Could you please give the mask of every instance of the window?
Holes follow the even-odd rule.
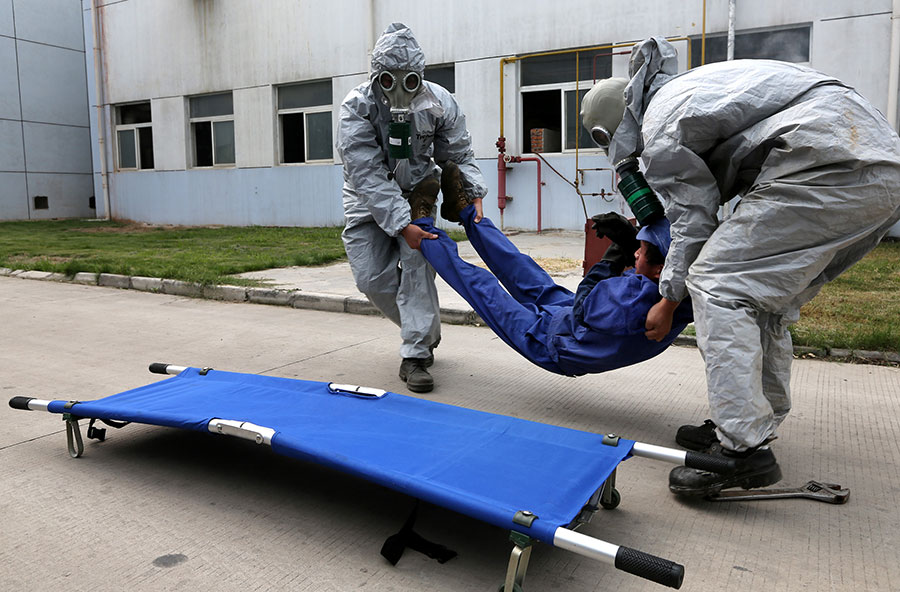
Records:
[[[580,102],[595,80],[611,77],[611,50],[594,50],[525,58],[521,60],[521,77],[523,152],[561,152],[575,149],[577,144],[579,149],[596,148],[589,135],[580,122]],[[576,70],[578,79],[578,87],[576,96]]]
[[[425,68],[424,75],[425,80],[438,84],[447,90],[451,93],[455,93],[455,67],[453,63],[448,65],[440,65],[428,66]]]
[[[235,165],[235,155],[233,101],[232,92],[194,97],[190,97],[190,116],[193,150],[193,167],[207,167]]]
[[[299,163],[333,161],[332,135],[332,84],[330,80],[280,86],[278,90],[278,114],[280,133],[281,163]]]
[[[125,105],[121,105],[116,108],[116,139],[119,170],[145,170],[154,168],[153,144],[150,101]]]
[[[797,63],[809,63],[810,53],[810,24],[804,26],[753,32],[736,32],[734,43],[734,59],[771,59]],[[727,57],[727,33],[706,35],[706,50],[705,63],[709,63],[725,61]],[[702,37],[692,37],[691,42],[691,67],[699,66],[701,62]]]

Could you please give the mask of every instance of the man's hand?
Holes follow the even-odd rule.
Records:
[[[400,233],[412,249],[420,250],[421,242],[424,239],[436,239],[439,237],[436,234],[430,233],[424,230],[420,227],[414,224],[408,224]]]
[[[648,330],[644,333],[647,338],[658,342],[665,338],[671,330],[673,321],[674,312],[680,303],[663,298],[663,299],[652,307],[648,313],[645,328]]]
[[[475,206],[476,214],[473,221],[477,224],[482,220],[483,216],[483,209],[482,198],[476,198],[472,200],[472,204]]]

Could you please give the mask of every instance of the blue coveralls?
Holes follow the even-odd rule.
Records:
[[[665,350],[692,319],[689,298],[677,308],[671,332],[659,343],[644,336],[647,312],[660,298],[658,284],[630,270],[617,276],[605,261],[595,264],[574,293],[559,285],[530,257],[519,252],[503,233],[486,217],[474,224],[475,208],[471,204],[460,212],[461,221],[470,241],[491,272],[466,262],[459,257],[456,243],[444,232],[434,226],[432,218],[421,218],[413,222],[425,230],[438,235],[438,239],[421,241],[421,251],[440,276],[468,302],[490,328],[507,344],[533,363],[553,373],[571,376],[604,372],[637,363],[653,357]]]

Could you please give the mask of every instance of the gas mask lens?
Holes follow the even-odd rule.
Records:
[[[410,93],[414,93],[418,91],[421,84],[421,79],[419,75],[415,72],[410,72],[403,78],[403,84],[406,91]]]
[[[611,140],[611,135],[607,129],[602,126],[598,125],[591,128],[590,134],[593,141],[601,148],[605,150],[609,147]]]
[[[396,84],[396,78],[390,71],[385,71],[380,74],[378,78],[381,88],[385,91],[392,91]]]

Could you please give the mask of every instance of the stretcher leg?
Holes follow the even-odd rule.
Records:
[[[504,584],[500,588],[499,592],[523,592],[523,585],[532,548],[533,540],[526,535],[513,531],[510,535],[510,539],[516,544],[511,552],[510,559]]]

